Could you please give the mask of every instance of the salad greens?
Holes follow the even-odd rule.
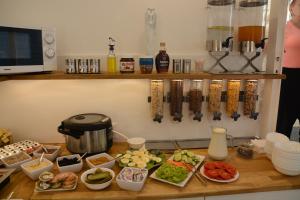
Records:
[[[170,182],[177,183],[179,183],[183,181],[187,178],[188,174],[189,173],[187,169],[182,167],[178,167],[169,163],[164,163],[164,164],[160,166],[158,170],[156,172],[156,176],[159,178],[166,180]]]

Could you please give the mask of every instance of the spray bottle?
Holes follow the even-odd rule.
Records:
[[[107,69],[109,73],[115,73],[117,72],[117,68],[116,57],[114,50],[115,44],[115,40],[113,38],[109,37],[109,53],[107,57]]]

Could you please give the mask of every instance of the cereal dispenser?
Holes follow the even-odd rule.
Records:
[[[228,80],[227,85],[227,96],[226,111],[227,115],[232,118],[236,121],[240,116],[240,114],[238,114],[239,101],[240,93],[240,89],[241,81],[239,80]]]
[[[242,67],[240,71],[243,72],[249,66],[257,72],[261,71],[253,64],[254,60],[261,55],[262,50],[265,48],[265,40],[268,38],[265,38],[266,33],[267,13],[268,4],[268,0],[239,0],[239,17],[238,40],[240,44],[240,50],[243,56],[248,62]],[[247,53],[255,53],[255,55],[250,58],[244,54]]]
[[[256,120],[258,116],[259,113],[257,112],[256,111],[257,108],[256,103],[258,97],[257,93],[258,87],[258,81],[256,80],[247,80],[245,83],[244,101],[244,106],[243,111],[244,109],[244,115],[248,116],[252,119]]]
[[[182,114],[183,96],[183,80],[173,80],[171,81],[170,90],[170,110],[171,116],[173,116],[174,121],[182,122],[181,121],[183,116]]]
[[[208,71],[212,71],[216,67],[219,65],[226,73],[228,71],[224,65],[221,62],[224,58],[228,56],[230,51],[232,51],[232,41],[234,29],[233,26],[233,12],[235,4],[235,0],[207,0],[208,6],[207,5],[208,11],[208,19],[207,38],[206,47],[210,54],[216,61]]]
[[[209,86],[208,103],[208,111],[213,114],[213,120],[221,120],[221,115],[222,115],[220,111],[221,106],[221,102],[223,82],[222,80],[212,80]]]
[[[163,80],[151,80],[151,114],[154,122],[155,121],[161,123],[163,116],[163,112],[164,94],[164,84]]]
[[[202,115],[203,117],[202,111],[203,93],[203,80],[192,80],[191,82],[191,86],[189,94],[189,110],[193,112],[194,114],[194,118],[192,119],[196,120],[201,121]]]

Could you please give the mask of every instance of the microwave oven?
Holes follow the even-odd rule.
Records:
[[[39,28],[35,29],[31,28],[26,28],[12,27],[0,26],[0,74],[14,74],[23,73],[40,72],[53,71],[57,69],[56,45],[55,30],[47,28]]]

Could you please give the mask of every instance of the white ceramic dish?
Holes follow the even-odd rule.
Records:
[[[283,149],[277,148],[278,147],[276,146],[281,144],[276,144],[274,148],[272,154],[272,158],[273,156],[280,157],[296,161],[299,161],[300,163],[300,153],[298,154],[294,153],[290,153],[282,150]]]
[[[60,172],[76,172],[74,173],[81,171],[81,170],[83,166],[83,165],[82,158],[80,162],[80,163],[75,164],[71,165],[63,166],[59,166],[58,161],[63,159],[64,158],[68,158],[70,159],[76,157],[77,157],[79,160],[80,156],[79,154],[76,154],[72,155],[58,157],[56,160],[56,163],[57,167]]]
[[[298,170],[300,173],[300,161],[287,159],[286,158],[274,156],[273,158],[272,156],[272,163],[275,164],[280,167],[285,169],[296,170],[294,171]]]
[[[86,161],[89,167],[92,168],[98,167],[99,169],[99,167],[104,168],[112,168],[115,164],[115,159],[113,157],[106,153],[103,153],[99,154],[92,156],[86,158]],[[105,163],[97,165],[95,165],[89,161],[97,158],[101,158],[99,157],[104,157],[111,161],[109,161]]]
[[[14,168],[18,171],[22,169],[21,168],[20,166],[24,163],[28,162],[28,161],[32,160],[32,157],[28,155],[28,154],[24,152],[20,152],[20,153],[14,155],[1,159],[2,163],[8,168]],[[26,157],[28,158],[22,161],[17,162],[13,164],[10,164],[6,162],[9,159],[15,156],[21,155],[19,154],[23,154],[24,157]]]
[[[289,142],[289,138],[286,136],[280,133],[272,132],[273,133],[268,133],[266,137],[266,142],[264,148],[265,152],[267,156],[271,161],[272,158],[272,153],[274,145],[276,142],[280,142],[282,143]]]
[[[239,173],[237,170],[237,172],[233,178],[232,179],[224,180],[214,179],[209,177],[205,175],[204,170],[205,170],[203,165],[200,169],[200,171],[201,175],[207,179],[215,182],[224,183],[228,183],[236,181],[239,177]]]
[[[131,138],[127,139],[127,143],[128,143],[130,148],[132,149],[136,149],[136,150],[140,149],[145,146],[145,141],[147,141],[143,138],[139,137],[134,137],[136,138]]]
[[[50,171],[53,167],[53,163],[47,159],[45,158],[43,158],[42,161],[48,163],[48,165],[38,169],[30,171],[25,167],[38,164],[39,160],[40,159],[36,159],[25,163],[21,165],[21,167],[24,173],[28,176],[33,180],[39,179],[38,178],[39,176],[42,172],[46,171]]]
[[[71,188],[64,188],[50,189],[44,190],[39,188],[38,185],[38,181],[36,182],[34,190],[36,192],[55,192],[66,191],[75,190],[78,184],[78,177],[76,177],[76,180],[74,186]]]
[[[153,172],[150,176],[151,178],[167,183],[180,187],[184,187],[192,176],[193,174],[193,172],[189,172],[189,173],[186,179],[180,183],[176,183],[170,182],[166,180],[159,178],[156,176],[156,172],[157,170]],[[199,161],[195,167],[193,168],[197,169],[204,160],[205,158],[205,156],[199,155],[195,155],[199,160]],[[173,157],[173,156],[169,158],[169,160],[174,158]]]
[[[291,176],[295,176],[300,175],[300,171],[298,170],[293,170],[285,169],[273,163],[276,170],[283,174]]]
[[[133,168],[129,167],[124,167],[119,174],[116,179],[116,181],[119,187],[125,190],[136,191],[136,192],[142,190],[142,189],[147,178],[148,172],[148,170],[146,169]],[[126,169],[140,170],[138,171],[144,170],[146,173],[142,181],[135,182],[131,181],[127,181],[120,178],[120,176]]]
[[[85,184],[84,185],[88,188],[92,190],[101,190],[109,186],[110,185],[111,185],[113,178],[114,180],[115,175],[114,171],[110,170],[112,169],[104,168],[100,168],[101,170],[110,172],[110,173],[112,177],[112,179],[111,180],[101,184],[90,184],[85,181],[88,174],[93,173],[95,172],[97,168],[94,168],[90,169],[82,173],[81,178],[81,182]]]
[[[44,154],[44,157],[51,161],[54,161],[55,159],[58,155],[61,148],[61,146],[48,145],[44,145],[45,148],[48,149],[52,149],[56,150],[52,153],[51,154],[47,153]],[[38,152],[43,148],[41,147],[38,148],[38,149],[33,152],[33,155],[38,158],[39,157],[43,154]]]

